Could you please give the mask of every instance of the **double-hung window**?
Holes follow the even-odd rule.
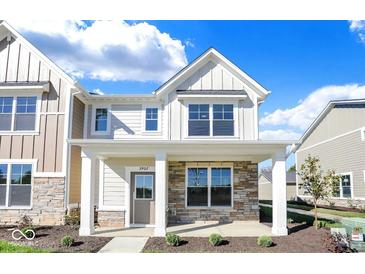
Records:
[[[230,207],[232,204],[232,193],[233,189],[232,176],[232,167],[189,167],[187,170],[186,203],[187,207]]]
[[[95,117],[94,132],[97,133],[102,133],[107,132],[108,128],[108,108],[96,108],[95,111]]]
[[[209,104],[189,104],[189,112],[188,131],[188,135],[191,136],[209,136],[210,134],[210,121],[209,108]]]
[[[188,104],[188,136],[205,136],[209,137],[230,136],[234,136],[234,108],[233,104]]]
[[[233,105],[231,104],[214,104],[213,107],[213,136],[234,136],[234,128],[233,109]]]
[[[337,193],[333,193],[334,198],[335,197],[346,198],[351,198],[352,196],[351,183],[351,175],[349,174],[344,174],[340,175],[341,178],[339,188]]]
[[[17,131],[26,131],[35,130],[36,110],[37,96],[25,97],[21,96],[23,97],[17,97],[16,111],[15,116],[15,125],[14,129]]]
[[[10,131],[12,127],[12,121],[13,101],[13,97],[0,97],[0,131]]]
[[[32,177],[32,164],[17,164],[14,163],[10,164],[0,164],[0,207],[12,208],[13,207],[27,207],[31,206]]]
[[[37,96],[18,96],[16,97],[0,97],[0,131],[34,131],[36,126],[37,108]]]
[[[158,129],[158,108],[146,108],[145,111],[145,131],[157,131]]]

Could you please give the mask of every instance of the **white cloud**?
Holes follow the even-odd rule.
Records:
[[[298,105],[292,108],[282,109],[278,109],[271,113],[264,116],[260,121],[260,126],[284,126],[291,127],[302,130],[305,130],[324,108],[330,100],[343,99],[350,99],[365,98],[365,85],[349,84],[351,85],[337,86],[327,86],[316,90],[304,99],[298,103]]]
[[[260,131],[260,139],[263,140],[297,140],[301,137],[301,133],[296,132],[289,129],[283,130],[285,129],[280,129],[276,130],[266,130]]]
[[[354,21],[350,21],[350,30],[358,35],[360,41],[364,43],[365,43],[365,20],[352,20]]]
[[[167,33],[163,33],[154,26],[146,23],[129,24],[123,21],[95,21],[90,24],[80,21],[10,21],[12,25],[49,56],[67,72],[78,78],[86,77],[105,81],[109,80],[116,81],[122,80],[163,82],[169,78],[187,64],[187,60],[184,45],[180,40],[174,39]]]

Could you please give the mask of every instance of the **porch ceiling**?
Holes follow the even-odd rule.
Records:
[[[231,140],[149,140],[129,140],[73,139],[68,141],[70,144],[80,146],[83,150],[100,156],[111,157],[153,157],[158,153],[166,153],[169,160],[194,160],[198,161],[217,160],[226,160],[230,161],[237,160],[249,160],[257,162],[272,158],[272,155],[279,151],[285,150],[288,146],[294,143],[291,141],[253,141]]]

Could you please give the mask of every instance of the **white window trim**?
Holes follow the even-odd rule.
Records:
[[[365,127],[364,127],[360,129],[361,135],[361,140],[364,141],[365,141]]]
[[[219,208],[233,208],[234,203],[233,199],[234,195],[234,190],[233,165],[216,165],[212,164],[214,165],[206,165],[202,166],[198,165],[186,165],[185,172],[185,208],[188,209],[208,209],[206,208],[212,209]],[[187,199],[188,177],[188,169],[191,168],[207,168],[208,183],[207,188],[208,186],[208,206],[188,206],[187,203]],[[213,168],[230,168],[231,170],[231,205],[229,206],[212,206],[211,203],[211,169]]]
[[[351,196],[349,197],[343,197],[342,181],[341,183],[340,181],[340,196],[338,197],[331,196],[331,199],[336,199],[341,200],[352,199],[354,198],[353,179],[353,173],[351,172],[346,172],[342,173],[338,173],[337,175],[341,176],[346,175],[350,175],[350,180]]]
[[[33,207],[33,196],[34,176],[35,172],[37,168],[37,160],[35,159],[0,159],[0,164],[6,164],[7,166],[7,173],[6,194],[6,199],[5,206],[0,206],[0,210],[2,209],[11,210],[28,209],[32,209]],[[9,201],[10,181],[10,177],[11,173],[9,171],[11,170],[9,166],[14,164],[31,164],[32,166],[31,186],[31,190],[30,205],[28,206],[9,206]]]
[[[239,139],[239,130],[238,126],[239,120],[239,108],[238,101],[226,100],[224,98],[219,101],[206,99],[204,101],[200,99],[201,100],[191,100],[187,101],[183,104],[184,108],[183,121],[183,125],[184,139]],[[188,128],[189,126],[189,104],[209,104],[209,110],[210,136],[189,136]],[[234,136],[213,136],[213,104],[233,104],[233,111],[234,131]]]
[[[111,105],[99,104],[95,105],[92,105],[92,109],[91,126],[91,135],[108,135],[110,134],[111,124]],[[97,131],[95,130],[96,114],[96,109],[104,109],[102,108],[107,109],[107,127],[106,131]]]
[[[155,176],[151,174],[137,174],[135,175],[134,190],[134,200],[141,201],[150,201],[154,200],[154,184]],[[137,198],[136,195],[137,194],[136,187],[137,187],[136,180],[137,177],[147,177],[145,176],[152,177],[152,193],[151,198]]]
[[[147,105],[142,105],[142,119],[141,126],[142,124],[142,129],[141,131],[142,135],[157,135],[161,134],[162,130],[161,131],[162,121],[162,114],[161,105],[155,104],[145,104]],[[156,108],[158,109],[157,130],[146,130],[146,109],[148,108]]]
[[[42,98],[42,94],[41,92],[35,93],[26,93],[19,91],[11,93],[0,93],[0,97],[12,97],[13,99],[12,111],[11,128],[10,130],[2,130],[0,131],[0,135],[39,135],[40,131],[40,118],[41,110]],[[18,97],[37,97],[36,103],[35,124],[34,130],[15,130],[15,116],[16,112],[17,100]]]

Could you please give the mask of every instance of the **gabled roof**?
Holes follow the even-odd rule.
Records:
[[[296,173],[294,172],[288,172],[287,170],[286,175],[286,179],[287,183],[294,182],[296,182]],[[272,171],[263,170],[261,171],[261,175],[262,175],[270,182],[272,182]]]
[[[176,86],[183,81],[185,76],[193,71],[197,70],[201,65],[210,60],[215,58],[227,66],[230,71],[238,78],[251,88],[258,96],[260,101],[264,100],[265,98],[270,92],[252,78],[229,60],[215,49],[214,48],[210,48],[202,54],[172,77],[157,89],[154,93],[157,95],[162,95],[169,90],[169,88]]]
[[[299,149],[301,145],[309,136],[321,122],[332,109],[338,107],[352,107],[357,106],[363,104],[365,104],[365,99],[352,99],[348,100],[334,100],[330,101],[327,105],[312,123],[302,136],[299,141],[297,145],[293,148],[292,152],[294,153]]]
[[[56,64],[48,57],[38,49],[34,46],[23,36],[16,30],[4,20],[0,22],[0,31],[2,27],[3,28],[7,29],[12,35],[15,38],[25,45],[39,58],[43,61],[51,68],[58,73],[67,81],[72,85],[79,88],[84,90],[78,82],[76,81],[70,76],[61,68]]]

